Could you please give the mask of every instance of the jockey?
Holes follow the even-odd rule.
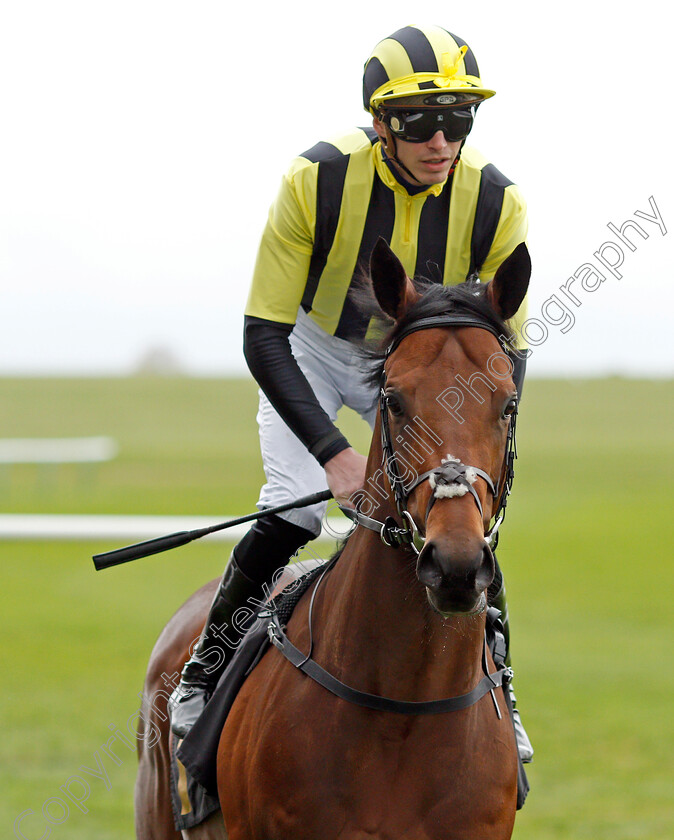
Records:
[[[368,381],[361,347],[370,323],[355,304],[352,295],[378,238],[384,236],[410,276],[421,275],[445,284],[457,284],[471,277],[486,282],[527,234],[526,206],[518,188],[477,151],[464,145],[480,104],[495,93],[482,85],[475,56],[462,39],[437,26],[406,26],[378,44],[364,67],[363,104],[373,119],[372,127],[355,129],[319,143],[295,159],[282,182],[262,236],[245,315],[244,350],[247,363],[260,388],[258,420],[266,480],[257,507],[269,509],[328,486],[337,502],[344,503],[364,485],[366,458],[354,450],[335,424],[337,411],[346,404],[373,425],[378,391]],[[232,615],[250,599],[259,599],[277,571],[301,547],[320,533],[325,504],[258,519],[232,552],[201,635],[172,698],[172,729],[182,738],[197,719],[237,643]],[[533,751],[517,714],[517,737],[521,758],[530,761]],[[513,347],[516,386],[521,394],[526,354]],[[508,628],[504,587],[494,600]],[[511,323],[516,332],[525,316],[524,304]]]

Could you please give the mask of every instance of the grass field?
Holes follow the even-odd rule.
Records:
[[[669,612],[674,594],[674,572],[666,542],[672,505],[674,382],[617,380],[528,381],[518,429],[520,453],[513,496],[499,554],[509,587],[517,694],[537,755],[529,771],[532,793],[516,824],[516,840],[670,840],[674,833],[671,636]],[[162,625],[192,590],[220,572],[230,546],[206,541],[95,574],[90,554],[116,546],[110,543],[2,542],[2,650],[0,819],[1,837],[115,840],[133,837],[132,793],[135,770],[134,752],[117,742],[114,758],[102,749],[116,728],[123,731],[136,712],[147,656]],[[0,474],[0,508],[3,512],[197,514],[221,518],[253,509],[262,476],[255,424],[255,390],[249,382],[187,379],[136,378],[97,380],[0,380],[0,437],[110,435],[120,443],[120,457],[95,469],[15,467]],[[88,797],[80,808],[67,799],[66,790],[83,799],[87,794],[76,780],[82,766],[90,767]],[[364,449],[368,436],[362,424],[343,418],[349,434]]]

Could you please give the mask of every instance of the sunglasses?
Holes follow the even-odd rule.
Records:
[[[381,119],[389,128],[394,136],[404,141],[414,143],[428,142],[438,130],[442,131],[448,143],[465,139],[472,129],[474,114],[472,109],[464,109],[448,108],[444,109],[432,108],[434,109],[412,110],[384,109],[382,113]]]

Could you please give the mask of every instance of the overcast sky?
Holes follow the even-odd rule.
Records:
[[[617,373],[673,375],[672,304],[674,300],[674,210],[671,91],[673,81],[669,13],[661,3],[479,2],[425,9],[419,20],[410,19],[410,2],[365,3],[349,0],[333,6],[291,1],[273,6],[224,2],[23,0],[5,6],[0,18],[3,123],[0,160],[1,288],[0,373],[128,373],[152,348],[169,349],[188,373],[209,374],[245,371],[241,347],[242,315],[259,236],[282,174],[293,155],[345,128],[368,123],[361,105],[361,68],[376,42],[407,23],[439,23],[467,40],[477,56],[484,84],[498,92],[480,111],[470,142],[522,188],[529,204],[533,274],[530,305],[533,373]],[[607,225],[622,226],[630,219],[649,237],[629,228],[633,251]],[[617,277],[598,260],[620,261],[617,245],[625,256]],[[575,291],[575,303],[559,289]]]

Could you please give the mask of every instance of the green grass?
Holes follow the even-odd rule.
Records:
[[[12,512],[143,513],[208,514],[248,507],[256,501],[263,474],[257,446],[256,409],[256,389],[251,381],[137,377],[122,379],[0,379],[0,434],[5,437],[78,436],[112,435],[120,449],[117,459],[90,469],[65,465],[48,470],[31,466],[12,466],[3,507]]]
[[[674,834],[670,768],[674,745],[669,608],[674,594],[674,573],[665,542],[672,503],[674,383],[611,379],[592,381],[528,381],[519,426],[520,457],[499,556],[507,576],[518,699],[537,754],[529,773],[533,791],[516,824],[516,840],[669,840]],[[130,749],[118,747],[119,766],[101,751],[115,726],[123,730],[136,710],[147,656],[162,625],[191,591],[220,572],[230,546],[206,541],[95,574],[90,557],[115,543],[1,542],[3,663],[0,827],[8,838],[17,815],[31,808],[21,827],[27,839],[44,833],[43,803],[58,796],[83,764],[95,770],[98,755],[109,781],[91,776],[86,815],[72,805],[64,824],[52,825],[52,840],[119,840],[133,836],[132,800],[135,760]],[[218,517],[253,510],[262,476],[255,423],[255,388],[243,381],[138,378],[98,380],[0,380],[0,436],[112,435],[120,445],[120,457],[90,474],[64,467],[45,474],[33,467],[16,467],[0,476],[0,509],[17,512],[206,514]],[[363,446],[368,433],[345,416],[347,432]]]

